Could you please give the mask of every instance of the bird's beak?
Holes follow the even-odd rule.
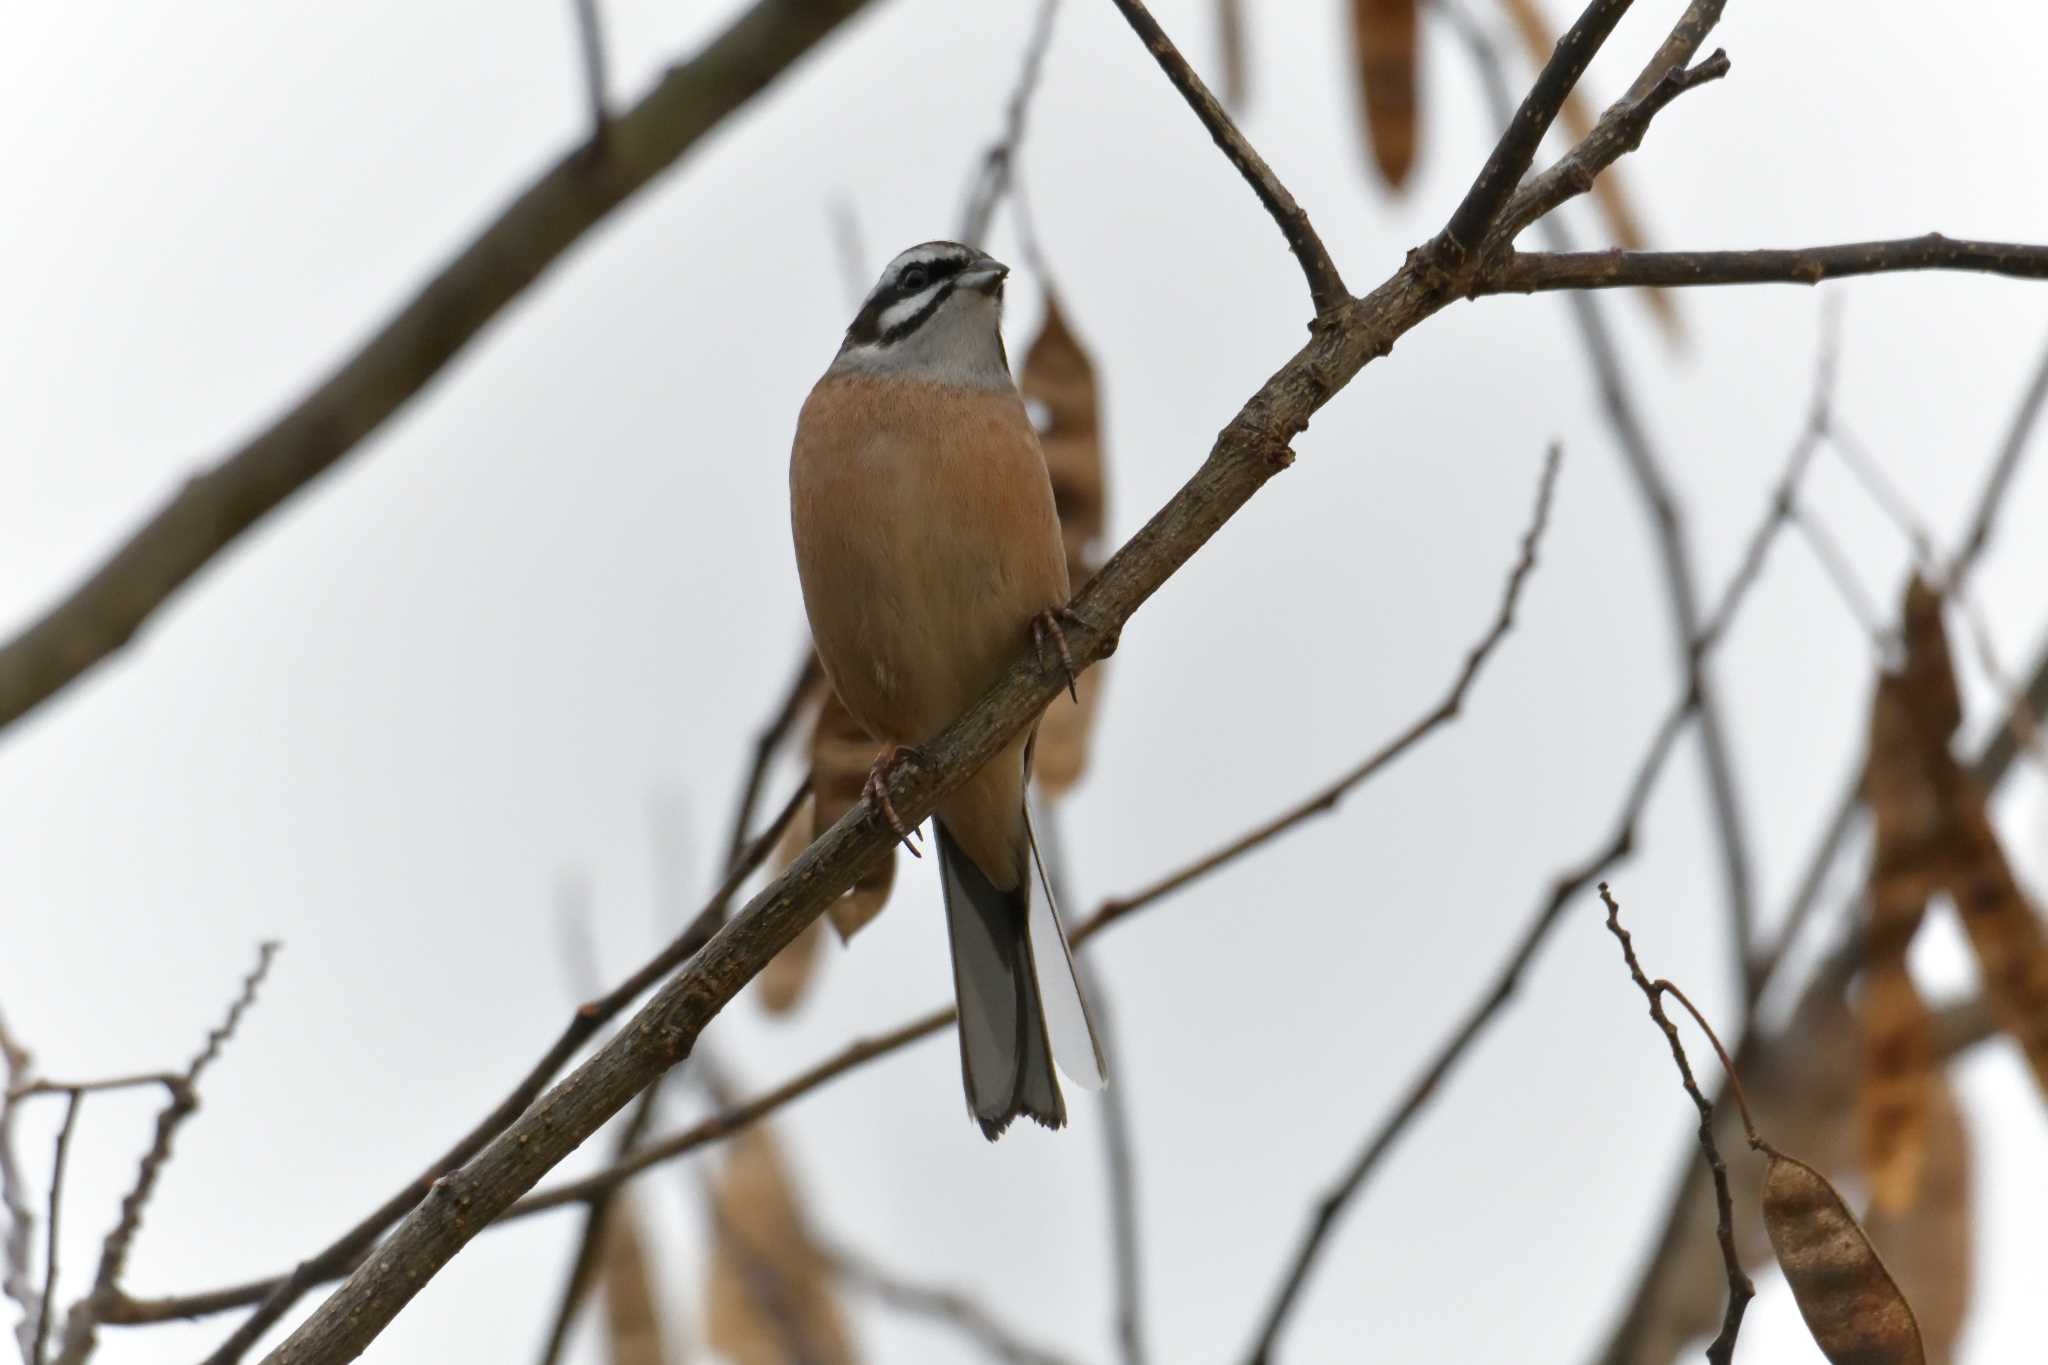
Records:
[[[956,278],[959,286],[991,294],[997,293],[1009,272],[1008,266],[991,258],[978,263],[961,272]]]

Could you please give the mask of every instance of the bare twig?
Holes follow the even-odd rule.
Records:
[[[1755,919],[1752,858],[1719,696],[1705,667],[1698,642],[1718,633],[1700,619],[1700,598],[1689,538],[1663,458],[1652,438],[1603,310],[1593,298],[1575,293],[1568,298],[1574,323],[1595,375],[1606,416],[1647,517],[1658,552],[1669,616],[1688,686],[1696,702],[1703,773],[1728,911],[1728,927],[1738,968],[1747,980]],[[1626,97],[1606,110],[1589,135],[1551,170],[1522,190],[1509,203],[1498,238],[1506,238],[1564,196],[1546,197],[1545,179],[1580,188],[1627,149],[1639,144],[1650,119],[1689,85],[1681,65],[1704,38],[1711,19],[1696,2],[1645,71],[1646,78],[1661,63],[1673,63],[1647,85],[1646,94]],[[1487,35],[1458,5],[1441,6],[1462,34],[1494,116],[1505,118],[1508,95],[1500,55]],[[1537,224],[1552,247],[1569,247],[1569,230],[1553,215]],[[1810,451],[1796,452],[1779,487],[1789,489],[1803,473]],[[1833,384],[1832,346],[1824,342],[1819,369],[1821,391]]]
[[[428,1195],[445,1173],[461,1165],[520,1117],[555,1075],[588,1039],[650,987],[700,950],[724,920],[727,905],[740,886],[764,860],[799,805],[805,789],[800,786],[777,818],[748,848],[721,887],[685,932],[607,995],[578,1007],[554,1044],[498,1106],[417,1177],[329,1245],[279,1277],[212,1292],[147,1303],[116,1299],[103,1318],[109,1324],[129,1325],[256,1304],[258,1309],[208,1359],[208,1365],[225,1365],[237,1359],[308,1290],[360,1265],[385,1231]]]
[[[230,543],[348,454],[440,373],[489,323],[599,221],[658,175],[847,19],[866,7],[868,0],[758,0],[695,56],[674,66],[637,105],[616,118],[599,157],[579,148],[560,157],[370,339],[286,413],[222,461],[192,478],[84,581],[0,649],[0,727],[11,724],[127,643],[158,608]]]
[[[21,1311],[15,1334],[24,1365],[35,1365],[35,1336],[41,1315],[42,1295],[33,1278],[33,1239],[35,1219],[15,1147],[16,1097],[26,1092],[32,1081],[32,1057],[9,1032],[4,1016],[0,1016],[0,1069],[4,1069],[4,1085],[0,1085],[0,1216],[6,1219],[0,1230],[0,1292],[17,1304]]]
[[[947,1324],[991,1358],[1006,1365],[1072,1365],[1068,1356],[1033,1344],[996,1318],[986,1307],[965,1292],[913,1283],[840,1246],[821,1246],[821,1250],[834,1271],[848,1283],[895,1310]]]
[[[1244,178],[1281,231],[1305,275],[1316,315],[1324,316],[1352,301],[1339,271],[1303,209],[1234,124],[1233,120],[1157,23],[1142,0],[1112,0],[1227,158]]]
[[[82,1097],[74,1091],[67,1096],[64,1114],[55,1143],[47,1206],[44,1281],[39,1297],[40,1305],[33,1342],[29,1355],[29,1365],[42,1365],[49,1336],[58,1272],[61,1199],[65,1180],[68,1151]]]
[[[1891,478],[1874,452],[1844,424],[1838,415],[1830,414],[1827,431],[1829,444],[1852,475],[1910,545],[1915,561],[1927,566],[1932,576],[1939,572],[1934,563],[1933,537],[1896,482]]]
[[[1130,895],[1106,902],[1092,922],[1108,923],[1168,895],[1291,830],[1313,816],[1334,811],[1344,796],[1396,760],[1436,729],[1454,720],[1460,713],[1466,697],[1493,652],[1512,629],[1521,592],[1536,563],[1536,553],[1546,529],[1562,450],[1554,444],[1548,451],[1539,480],[1532,517],[1522,539],[1519,556],[1509,573],[1490,629],[1470,649],[1447,693],[1437,704],[1369,755],[1366,759],[1317,792],[1228,843]]]
[[[119,1283],[144,1212],[170,1156],[176,1131],[198,1108],[197,1084],[234,1033],[265,979],[280,945],[272,940],[259,945],[257,959],[220,1024],[210,1031],[202,1048],[169,1084],[170,1100],[157,1116],[152,1144],[139,1163],[135,1181],[122,1201],[116,1225],[105,1236],[91,1290],[68,1309],[62,1349],[57,1358],[58,1365],[81,1365],[93,1351],[100,1318],[119,1293]],[[75,1091],[66,1118],[67,1127],[81,1095]]]
[[[1612,831],[1606,842],[1577,866],[1557,876],[1486,990],[1475,1000],[1387,1114],[1377,1122],[1359,1152],[1319,1202],[1263,1319],[1249,1359],[1259,1365],[1271,1359],[1280,1333],[1336,1221],[1477,1039],[1513,996],[1528,965],[1572,899],[1633,850],[1637,826],[1679,734],[1699,708],[1699,690],[1690,682],[1656,727],[1626,791]],[[1794,490],[1817,449],[1817,433],[1810,428],[1793,447],[1765,515],[1752,534],[1741,561],[1722,598],[1689,649],[1691,659],[1702,660],[1724,636],[1760,574],[1770,546],[1783,529]],[[1832,369],[1824,362],[1822,385]]]
[[[1810,509],[1795,500],[1792,505],[1792,520],[1848,612],[1881,655],[1887,650],[1894,634],[1886,625],[1883,614],[1863,588],[1844,551]]]
[[[1698,1142],[1714,1180],[1718,1217],[1717,1232],[1728,1285],[1728,1302],[1719,1334],[1706,1352],[1712,1365],[1729,1365],[1748,1302],[1754,1297],[1754,1285],[1742,1266],[1734,1241],[1732,1203],[1725,1164],[1713,1133],[1714,1106],[1701,1091],[1693,1075],[1676,1028],[1663,1009],[1661,998],[1667,983],[1652,983],[1643,971],[1633,949],[1631,937],[1619,922],[1620,909],[1604,881],[1598,889],[1607,910],[1607,926],[1620,943],[1631,978],[1646,997],[1650,1014],[1665,1035],[1685,1090],[1699,1112]],[[1733,1083],[1734,1070],[1717,1038],[1713,1041]],[[1748,1124],[1747,1104],[1743,1118]],[[1693,1008],[1681,998],[1689,1012]]]
[[[1131,1079],[1120,1054],[1115,1006],[1090,954],[1080,954],[1074,962],[1090,1011],[1097,1042],[1117,1083],[1100,1092],[1099,1106],[1104,1144],[1117,1340],[1124,1365],[1144,1365],[1150,1356],[1146,1346],[1142,1254],[1135,1154],[1131,1130]],[[1054,904],[1073,906],[1059,806],[1049,802],[1033,821]]]
[[[2012,478],[2029,445],[2033,427],[2048,396],[2048,346],[2044,348],[2031,379],[2014,414],[1978,502],[1978,506],[1946,577],[1953,583],[1966,577],[1988,542]]]
[[[749,768],[733,816],[727,842],[726,865],[729,870],[740,862],[749,845],[749,831],[768,771],[780,746],[796,726],[816,692],[825,685],[821,668],[807,636],[803,654],[776,710],[756,734]],[[799,789],[798,801],[808,789],[808,784]]]
[[[1503,130],[1499,140],[1438,239],[1439,248],[1450,261],[1458,261],[1483,243],[1526,175],[1543,140],[1595,54],[1629,8],[1633,0],[1594,0],[1560,39],[1551,56]]]
[[[1018,78],[1007,104],[1002,133],[984,155],[969,188],[959,241],[979,248],[986,240],[993,214],[1014,179],[1016,162],[1023,144],[1030,103],[1040,83],[1044,60],[1053,32],[1060,0],[1040,0],[1031,34],[1027,40]]]
[[[586,97],[591,120],[591,145],[594,149],[604,141],[609,125],[607,60],[599,0],[573,0]]]
[[[1674,251],[1516,252],[1485,276],[1475,291],[1480,294],[1597,289],[1640,286],[1681,287],[1776,283],[1814,285],[1828,280],[1869,274],[1932,270],[1985,273],[2030,280],[2048,279],[2048,245],[1957,240],[1932,232],[1920,237],[1799,248],[1720,251]]]

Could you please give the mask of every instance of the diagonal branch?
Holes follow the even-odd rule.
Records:
[[[127,643],[150,617],[217,554],[340,460],[429,384],[484,328],[604,217],[665,170],[731,113],[757,94],[870,0],[759,0],[694,57],[675,66],[639,103],[610,122],[602,147],[568,152],[529,186],[367,342],[269,427],[185,485],[80,585],[0,649],[0,729],[16,721]]]
[[[1157,23],[1142,0],[1112,0],[1174,86],[1178,90],[1228,160],[1244,178],[1281,231],[1305,275],[1317,317],[1326,316],[1352,300],[1341,274],[1306,214],[1265,161],[1240,132],[1231,117]]]

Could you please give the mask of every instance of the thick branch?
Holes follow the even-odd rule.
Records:
[[[1978,272],[2031,280],[2048,279],[2048,245],[1957,240],[1932,232],[1922,237],[1788,249],[1688,252],[1516,252],[1488,274],[1477,290],[1482,294],[1645,286],[1676,287],[1771,283],[1814,285],[1830,279],[1870,274],[1930,270]]]
[[[1305,275],[1316,314],[1324,317],[1351,299],[1339,271],[1306,214],[1257,151],[1246,140],[1224,108],[1157,23],[1142,0],[1113,0],[1176,89],[1180,92],[1224,155],[1246,180],[1281,231]]]
[[[655,177],[870,0],[760,0],[695,57],[673,68],[637,106],[610,122],[602,147],[566,154],[516,199],[363,346],[275,423],[186,485],[79,586],[0,650],[0,727],[10,725],[128,642],[147,619],[220,551],[346,455],[434,379],[489,323],[601,219]]]

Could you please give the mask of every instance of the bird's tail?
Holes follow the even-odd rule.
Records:
[[[953,959],[964,1079],[970,1113],[992,1141],[1020,1114],[1054,1130],[1064,1126],[1066,1113],[1053,1062],[1056,1047],[1062,1067],[1075,1083],[1094,1090],[1104,1084],[1104,1069],[1052,899],[1027,851],[1015,890],[998,890],[939,823],[934,823]]]

